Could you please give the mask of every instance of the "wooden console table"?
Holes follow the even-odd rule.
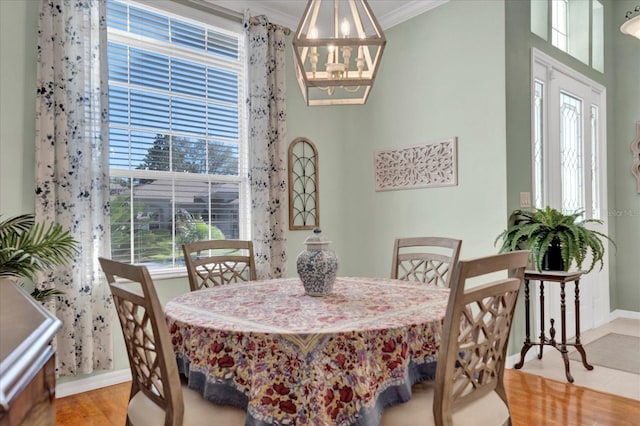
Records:
[[[573,346],[580,353],[583,366],[588,370],[593,370],[593,366],[587,363],[585,351],[580,340],[580,313],[579,284],[582,271],[567,272],[561,271],[539,271],[527,270],[524,275],[525,295],[525,319],[526,335],[519,362],[513,367],[519,369],[523,366],[526,353],[533,346],[539,346],[538,359],[542,359],[544,345],[549,345],[560,351],[564,362],[566,377],[569,382],[573,384],[574,380],[570,372],[567,346]],[[556,332],[554,318],[550,319],[551,324],[548,338],[545,334],[544,295],[544,282],[554,282],[560,284],[561,332],[561,339],[558,343],[555,338]],[[529,281],[540,281],[540,331],[539,341],[530,341],[530,306]],[[567,343],[566,334],[566,319],[565,286],[567,282],[575,282],[575,343]]]

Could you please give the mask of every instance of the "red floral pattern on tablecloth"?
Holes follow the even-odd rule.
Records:
[[[178,358],[189,359],[189,369],[204,374],[209,382],[230,385],[248,397],[248,413],[257,421],[272,424],[321,425],[351,425],[362,410],[373,405],[382,391],[405,382],[409,365],[433,362],[437,354],[449,291],[403,281],[384,279],[338,277],[331,295],[320,298],[306,296],[298,278],[243,283],[184,294],[170,301],[165,308],[173,346]]]

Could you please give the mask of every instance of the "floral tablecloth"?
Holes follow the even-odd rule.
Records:
[[[377,425],[384,407],[410,399],[410,387],[414,382],[435,379],[435,364],[450,290],[396,280],[373,278],[337,277],[332,295],[319,298],[307,296],[299,279],[292,278],[242,283],[188,293],[171,300],[164,309],[181,373],[188,377],[190,387],[200,390],[208,400],[239,406],[247,410],[247,425]]]

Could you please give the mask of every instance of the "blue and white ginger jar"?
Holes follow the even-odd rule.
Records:
[[[338,268],[338,260],[334,251],[329,248],[330,242],[321,233],[320,228],[315,228],[312,235],[306,238],[305,242],[307,249],[301,252],[297,258],[297,271],[302,282],[307,295],[314,296],[325,296],[331,294],[335,280]]]

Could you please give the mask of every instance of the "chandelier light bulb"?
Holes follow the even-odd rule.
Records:
[[[334,61],[333,57],[335,48],[335,46],[331,45],[330,44],[327,48],[328,52],[328,59],[327,63],[331,65]]]
[[[347,19],[345,18],[344,18],[341,25],[341,30],[343,38],[347,38],[349,37],[350,29],[350,25]]]

